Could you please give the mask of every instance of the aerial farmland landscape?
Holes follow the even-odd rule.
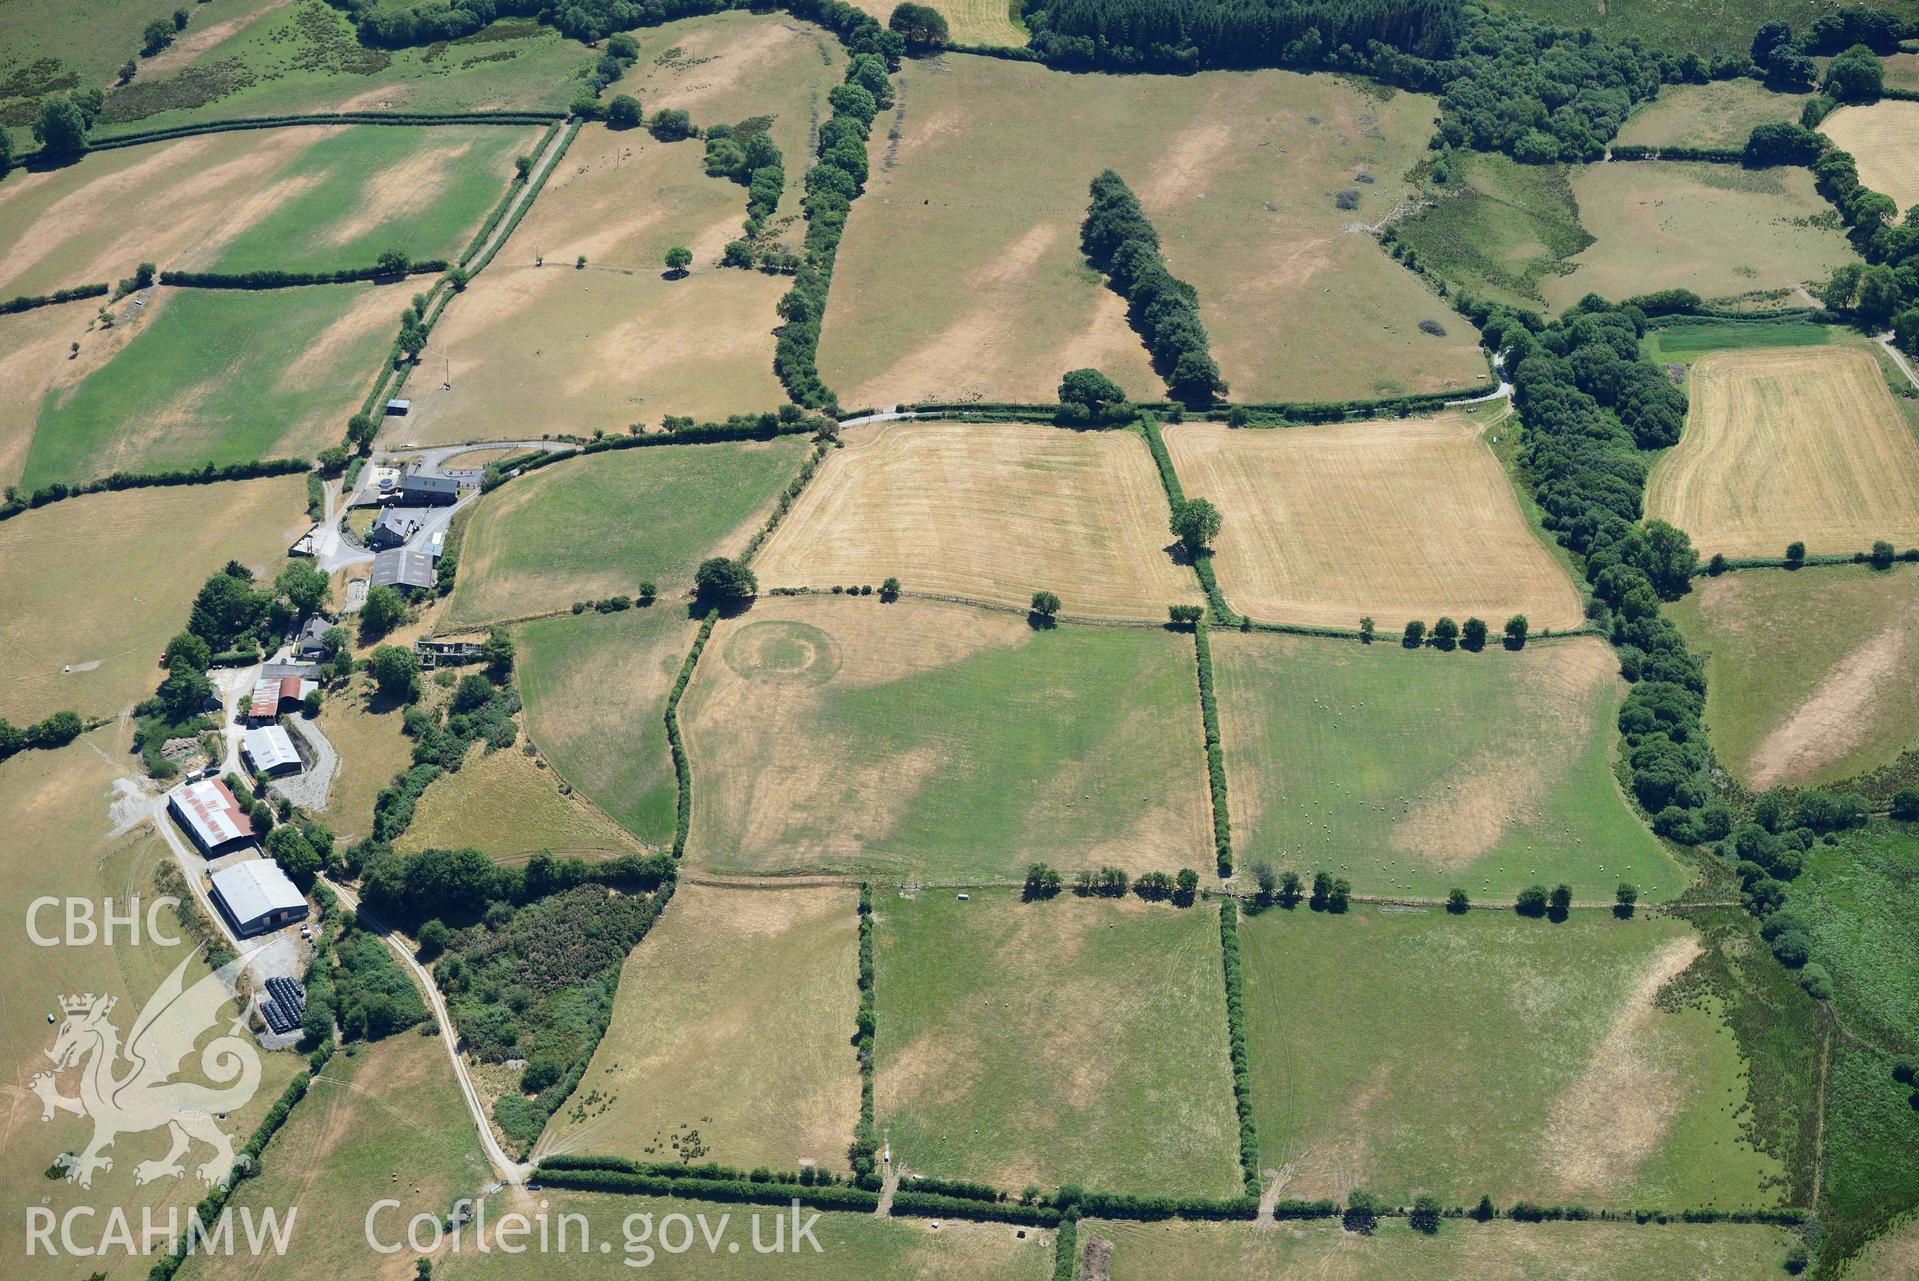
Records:
[[[175,0],[0,0],[0,1276],[35,1281],[532,1281],[548,1277],[920,1281],[1919,1281],[1919,0]]]

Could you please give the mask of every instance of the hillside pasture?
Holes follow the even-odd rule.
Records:
[[[958,597],[1024,609],[1037,589],[1057,590],[1067,616],[1163,621],[1167,604],[1200,601],[1192,574],[1173,560],[1166,502],[1144,440],[1128,432],[1077,432],[1033,424],[970,424],[911,421],[886,423],[851,430],[767,544],[756,566],[764,586],[877,585],[895,575],[908,593]]]
[[[1615,716],[1624,691],[1611,650],[1597,637],[1534,644],[1517,653],[1414,653],[1386,640],[1373,644],[1219,632],[1213,646],[1237,848],[1243,861],[1262,860],[1310,879],[1317,869],[1348,878],[1359,892],[1439,898],[1458,885],[1479,901],[1506,901],[1527,884],[1569,882],[1578,901],[1608,901],[1620,880],[1633,881],[1645,899],[1665,898],[1689,879],[1632,812],[1612,776]]]
[[[897,1165],[928,1176],[979,1180],[1007,1189],[1068,1183],[1121,1193],[1226,1197],[1241,1193],[1216,910],[1210,903],[1184,909],[1126,901],[1063,899],[1025,904],[1011,891],[975,891],[969,902],[930,888],[914,898],[895,893],[876,897],[876,977],[875,1112]]]
[[[1480,422],[1459,412],[1435,418],[1238,431],[1221,424],[1177,424],[1164,431],[1185,495],[1210,499],[1223,513],[1223,529],[1214,541],[1216,570],[1229,603],[1257,621],[1353,628],[1370,615],[1382,632],[1396,631],[1410,619],[1483,617],[1496,631],[1512,613],[1525,613],[1534,629],[1575,627],[1583,620],[1581,598],[1540,538],[1529,528],[1507,477],[1485,443]]]
[[[1436,1237],[1418,1233],[1399,1220],[1384,1220],[1372,1235],[1349,1234],[1333,1222],[1262,1224],[1083,1220],[1078,1240],[1102,1258],[1110,1245],[1110,1281],[1208,1281],[1222,1277],[1308,1277],[1342,1281],[1532,1281],[1549,1276],[1564,1281],[1661,1281],[1682,1275],[1695,1281],[1774,1281],[1793,1240],[1784,1229],[1759,1225],[1638,1225],[1630,1223],[1564,1222],[1534,1224],[1448,1220]]]
[[[539,1152],[617,1155],[645,1162],[714,1161],[734,1168],[791,1171],[806,1165],[847,1174],[847,1149],[859,1118],[860,1086],[857,1055],[852,1045],[859,1002],[856,892],[852,887],[733,889],[687,884],[676,890],[669,910],[625,962],[611,1023],[573,1096],[549,1124]]]
[[[872,176],[849,221],[821,337],[820,372],[847,407],[937,399],[1035,402],[1052,400],[1063,371],[1098,366],[1135,397],[1158,398],[1164,388],[1126,319],[1124,302],[1084,260],[1078,242],[1092,177],[1109,166],[1128,179],[1153,220],[1172,271],[1195,286],[1216,357],[1237,401],[1365,397],[1466,386],[1485,377],[1474,330],[1382,252],[1365,227],[1384,219],[1406,193],[1402,176],[1424,153],[1434,114],[1432,98],[1403,93],[1377,98],[1339,81],[1279,71],[1201,73],[1190,77],[1066,75],[1035,65],[961,54],[907,67],[896,107],[876,122],[869,148]],[[1443,322],[1444,337],[1419,331],[1422,318]]]
[[[330,787],[323,819],[341,842],[350,842],[370,833],[377,794],[391,783],[393,776],[411,767],[412,740],[403,733],[405,706],[378,696],[369,673],[351,676],[345,688],[327,693],[316,725],[336,749],[339,759]]]
[[[1544,296],[1554,309],[1563,309],[1589,292],[1616,299],[1673,288],[1691,289],[1709,301],[1736,301],[1747,295],[1790,289],[1808,282],[1823,282],[1835,266],[1856,260],[1828,204],[1816,192],[1809,171],[1802,168],[1751,170],[1719,164],[1658,161],[1618,161],[1575,168],[1571,183],[1582,224],[1596,241],[1571,259],[1572,272],[1543,283]]]
[[[401,854],[427,849],[475,848],[504,864],[519,864],[541,852],[590,860],[640,852],[640,844],[615,822],[584,799],[564,791],[565,783],[533,753],[516,744],[490,751],[483,745],[470,751],[459,771],[438,778],[420,798],[412,824],[394,846]]]
[[[97,302],[81,301],[0,317],[0,485],[13,485],[21,475],[46,393],[58,382],[70,382],[92,367],[101,344],[87,341],[96,328]],[[82,343],[86,362],[69,352],[71,343]]]
[[[584,128],[494,262],[450,303],[432,333],[423,371],[411,384],[412,413],[385,430],[390,441],[421,445],[625,431],[644,420],[655,428],[667,414],[709,420],[772,408],[786,399],[772,368],[782,278],[717,266],[724,245],[739,235],[746,208],[742,187],[704,175],[699,142],[659,143],[641,131],[615,132],[593,123]],[[674,245],[689,246],[696,258],[689,276],[666,279],[663,256]]]
[[[286,546],[306,528],[304,477],[295,476],[187,487],[129,490],[79,497],[28,512],[0,524],[0,716],[21,724],[66,707],[88,716],[112,716],[152,693],[162,674],[156,663],[168,639],[184,627],[195,595],[206,578],[234,559],[269,577],[284,564]]]
[[[1852,153],[1857,163],[1861,183],[1892,198],[1902,213],[1919,202],[1919,101],[1884,100],[1870,105],[1843,107],[1829,115],[1819,127],[1840,149]]]
[[[1647,486],[1645,512],[1687,531],[1701,555],[1780,556],[1792,541],[1803,541],[1809,554],[1863,551],[1876,539],[1889,539],[1901,548],[1919,543],[1919,445],[1887,389],[1877,363],[1863,349],[1830,346],[1724,352],[1699,360],[1691,369],[1689,411],[1682,440],[1656,464]]]
[[[1693,927],[1673,918],[1619,923],[1607,913],[1587,910],[1560,924],[1502,913],[1358,907],[1341,917],[1301,908],[1252,915],[1239,927],[1246,970],[1248,1047],[1263,1166],[1287,1171],[1286,1196],[1339,1198],[1360,1186],[1400,1205],[1427,1191],[1448,1205],[1469,1205],[1483,1193],[1502,1206],[1517,1200],[1620,1209],[1647,1205],[1732,1208],[1772,1206],[1780,1195],[1767,1184],[1782,1168],[1742,1137],[1747,1085],[1738,1045],[1708,997],[1671,1009],[1659,993],[1702,953]]]
[[[676,820],[677,788],[663,719],[666,700],[698,627],[682,610],[660,604],[650,609],[539,620],[518,628],[518,679],[525,704],[527,737],[538,745],[557,773],[638,838],[656,847],[671,846]]]
[[[1615,140],[1620,144],[1660,147],[1743,149],[1753,128],[1761,124],[1797,122],[1804,97],[1773,92],[1757,81],[1742,78],[1709,82],[1662,86],[1656,99],[1638,105]]]
[[[458,579],[446,611],[454,624],[475,624],[566,609],[574,602],[636,592],[643,580],[657,584],[663,609],[678,609],[677,598],[691,587],[695,568],[708,555],[737,555],[761,523],[779,491],[793,478],[806,445],[795,437],[766,442],[644,447],[565,460],[521,478],[486,496],[475,509],[465,536]]]
[[[1919,740],[1919,569],[1896,567],[1889,575],[1861,567],[1821,568],[1813,571],[1751,570],[1698,581],[1691,595],[1666,610],[1707,668],[1706,720],[1718,759],[1749,787],[1759,791],[1780,784],[1815,785],[1852,777],[1888,763]]]
[[[119,471],[152,471],[312,455],[341,441],[368,379],[389,349],[409,295],[405,287],[352,284],[269,291],[169,290],[157,307],[120,309],[123,346],[76,382],[54,386],[43,401],[21,481],[26,487],[91,479]]]
[[[695,780],[688,864],[714,874],[762,874],[825,870],[933,880],[1018,878],[1036,857],[1066,869],[1112,864],[1132,871],[1212,868],[1211,833],[1191,639],[1162,630],[1066,626],[1035,630],[1017,615],[907,600],[885,605],[871,599],[762,599],[747,616],[718,624],[678,711]]]

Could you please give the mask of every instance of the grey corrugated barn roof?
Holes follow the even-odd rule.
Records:
[[[375,588],[384,586],[423,590],[431,588],[437,582],[432,558],[425,553],[405,548],[397,548],[375,554],[370,586]]]

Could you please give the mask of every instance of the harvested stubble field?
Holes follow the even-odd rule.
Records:
[[[676,819],[677,788],[663,719],[666,700],[699,625],[670,604],[649,609],[538,620],[516,630],[518,679],[524,700],[527,735],[567,781],[641,840],[657,848],[672,844]]]
[[[118,471],[171,470],[272,458],[307,457],[340,441],[368,376],[390,345],[410,293],[404,288],[354,283],[269,291],[161,290],[158,306],[122,308],[109,344],[124,344],[78,381],[54,386],[43,401],[21,481],[28,487],[94,478]]]
[[[639,1276],[677,1281],[753,1281],[775,1275],[781,1281],[845,1281],[847,1277],[935,1281],[1036,1281],[1048,1275],[1055,1256],[1052,1231],[983,1223],[843,1213],[821,1213],[811,1233],[821,1249],[789,1243],[786,1252],[770,1259],[750,1250],[752,1220],[758,1218],[763,1245],[773,1241],[776,1220],[785,1220],[791,1233],[790,1208],[549,1190],[514,1207],[532,1216],[539,1201],[551,1202],[551,1215],[585,1215],[594,1242],[607,1241],[611,1251],[584,1250],[568,1253],[565,1275],[587,1281],[612,1281]],[[483,1252],[470,1248],[437,1259],[434,1274],[449,1281],[542,1281],[555,1273],[551,1254]],[[695,1224],[701,1222],[720,1239],[716,1249],[709,1251]],[[691,1248],[679,1253],[682,1229],[693,1231]],[[813,1211],[802,1211],[800,1222],[812,1222]],[[676,1251],[662,1249],[661,1241],[671,1241]]]
[[[1082,257],[1078,242],[1092,177],[1109,166],[1131,182],[1158,230],[1171,270],[1196,287],[1215,356],[1238,401],[1363,397],[1464,386],[1486,377],[1474,330],[1387,256],[1360,225],[1380,222],[1406,193],[1402,176],[1424,153],[1435,110],[1430,97],[1399,93],[1381,100],[1336,80],[1275,71],[1163,76],[1066,75],[1031,64],[952,54],[905,70],[898,106],[876,123],[869,149],[873,178],[852,211],[821,338],[821,373],[847,407],[937,399],[1051,401],[1061,372],[1097,365],[1137,397],[1164,392],[1119,298]],[[1422,318],[1443,322],[1443,338],[1419,331]],[[1352,210],[1337,208],[1340,193],[1351,192]]]
[[[868,599],[763,599],[748,615],[717,626],[679,710],[695,782],[688,864],[710,872],[753,874],[825,869],[937,880],[1018,878],[1035,857],[1068,869],[1111,863],[1130,871],[1210,868],[1210,821],[1191,638],[1157,629],[1065,626],[1037,631],[1015,615],[936,603]]]
[[[1757,81],[1741,78],[1698,85],[1669,85],[1661,87],[1658,97],[1638,107],[1618,134],[1617,143],[1658,147],[1743,148],[1753,128],[1764,123],[1797,122],[1804,97],[1773,92]]]
[[[1596,241],[1569,261],[1573,271],[1544,283],[1545,299],[1555,308],[1564,308],[1591,291],[1615,299],[1671,288],[1689,288],[1708,300],[1733,300],[1755,292],[1785,289],[1826,278],[1835,267],[1855,259],[1829,204],[1816,193],[1810,171],[1800,168],[1749,170],[1727,165],[1661,161],[1620,162],[1590,164],[1575,170],[1571,181],[1580,220]]]
[[[739,1169],[792,1170],[809,1163],[844,1175],[860,1105],[859,1063],[852,1045],[858,1008],[856,891],[852,887],[732,889],[685,884],[676,890],[670,908],[624,964],[612,1021],[576,1091],[548,1126],[539,1152],[617,1155],[640,1161],[714,1161]]]
[[[1206,497],[1221,509],[1225,523],[1215,542],[1215,564],[1228,602],[1257,621],[1354,628],[1369,615],[1383,633],[1414,619],[1482,617],[1496,633],[1510,614],[1524,613],[1534,629],[1576,627],[1583,619],[1580,597],[1541,539],[1528,526],[1508,479],[1482,437],[1482,423],[1462,413],[1437,418],[1237,431],[1220,423],[1168,426],[1164,435],[1187,497]]]
[[[716,265],[726,242],[738,237],[746,207],[742,187],[704,175],[699,142],[660,143],[641,131],[615,132],[595,123],[583,129],[500,254],[444,311],[409,389],[415,403],[410,417],[390,423],[386,436],[417,445],[624,431],[643,420],[655,428],[667,414],[709,420],[768,408],[786,399],[772,368],[777,301],[787,286],[782,278]],[[688,246],[696,256],[688,277],[667,279],[662,258],[675,245]]]
[[[1876,539],[1888,539],[1901,548],[1919,543],[1919,448],[1873,357],[1853,347],[1826,346],[1716,353],[1692,366],[1686,428],[1679,444],[1661,458],[1648,481],[1645,511],[1686,531],[1701,555],[1780,556],[1792,541],[1803,541],[1809,554],[1863,551]]]
[[[876,897],[875,1114],[898,1166],[933,1177],[975,1179],[1009,1189],[1070,1183],[1109,1192],[1224,1197],[1241,1192],[1216,908],[1071,898],[1024,904],[1013,890],[974,892],[969,902],[931,888],[912,898],[895,893]]]
[[[639,99],[648,115],[666,109],[686,110],[697,128],[769,119],[768,128],[783,157],[788,191],[776,213],[781,239],[796,248],[804,237],[797,204],[803,174],[814,151],[818,125],[831,114],[827,93],[842,81],[847,58],[843,46],[823,29],[779,13],[752,13],[736,10],[671,22],[634,32],[640,53],[629,73],[606,94],[628,93]],[[729,181],[711,179],[732,196],[736,206],[735,227],[744,217],[745,189]],[[700,143],[683,144],[701,153]]]
[[[796,473],[806,443],[790,435],[771,442],[642,447],[564,460],[515,481],[486,496],[476,508],[466,534],[456,588],[446,607],[450,621],[473,624],[563,610],[575,602],[635,592],[644,580],[657,584],[661,609],[678,609],[699,562],[710,555],[737,555],[764,520],[777,495]]]
[[[1861,183],[1892,198],[1902,213],[1919,202],[1919,101],[1882,101],[1871,105],[1844,107],[1832,113],[1820,124],[1820,131],[1856,159]]]
[[[113,715],[150,694],[162,676],[156,663],[168,639],[183,627],[194,596],[204,579],[233,558],[270,577],[284,563],[286,546],[306,527],[304,477],[296,476],[190,487],[145,489],[84,496],[25,513],[0,524],[0,716],[21,724],[69,706],[85,716]]]
[[[1632,881],[1647,900],[1669,897],[1689,879],[1632,812],[1612,776],[1615,716],[1624,689],[1610,648],[1596,637],[1535,644],[1515,654],[1493,647],[1481,654],[1410,652],[1387,640],[1373,644],[1221,631],[1212,642],[1239,855],[1305,876],[1322,869],[1348,878],[1360,893],[1440,898],[1457,885],[1482,901],[1508,901],[1531,883],[1574,885],[1576,901],[1608,901],[1620,880]]]
[[[956,43],[1024,47],[1028,37],[1021,18],[1020,0],[938,0],[930,6],[947,19],[951,38]],[[895,5],[886,0],[853,0],[855,7],[870,14],[883,23],[888,20]]]
[[[755,566],[764,586],[873,585],[896,575],[907,592],[953,596],[1024,609],[1037,589],[1056,590],[1068,616],[1163,621],[1167,604],[1201,601],[1194,578],[1171,558],[1167,503],[1143,439],[1127,431],[1079,432],[1032,424],[971,424],[910,421],[850,430],[766,546]]]
[[[564,781],[517,744],[489,751],[484,745],[472,749],[459,771],[439,778],[421,796],[413,822],[395,846],[402,854],[429,849],[475,848],[504,864],[520,864],[541,851],[590,860],[640,852],[639,842],[586,799],[563,792]]]
[[[406,1223],[416,1215],[444,1217],[458,1198],[478,1195],[495,1178],[480,1148],[443,1041],[416,1028],[336,1053],[262,1156],[258,1174],[243,1183],[232,1199],[236,1216],[250,1210],[257,1216],[276,1206],[285,1221],[288,1207],[298,1207],[285,1252],[199,1254],[178,1274],[189,1281],[261,1281],[297,1269],[391,1281],[417,1275],[410,1250],[382,1256],[368,1240],[366,1219],[375,1200],[390,1200],[373,1221],[380,1242],[404,1240]]]
[[[184,1215],[206,1190],[191,1168],[210,1151],[196,1143],[183,1177],[136,1183],[137,1167],[166,1155],[169,1137],[164,1129],[124,1132],[107,1152],[113,1168],[96,1172],[90,1189],[43,1174],[59,1154],[82,1152],[95,1130],[91,1117],[59,1112],[43,1123],[40,1100],[28,1088],[33,1077],[56,1066],[47,1056],[58,1030],[46,1021],[62,997],[92,993],[116,998],[110,1020],[123,1036],[175,967],[186,961],[184,982],[190,985],[208,973],[185,934],[164,909],[156,920],[168,941],[142,931],[136,943],[122,926],[111,939],[88,946],[35,946],[26,929],[27,905],[41,898],[90,900],[96,909],[109,897],[119,913],[136,897],[143,908],[168,889],[155,878],[163,867],[177,866],[164,840],[147,824],[114,836],[118,777],[136,771],[124,729],[108,727],[54,752],[23,752],[0,769],[0,814],[6,815],[7,839],[0,843],[0,876],[4,876],[13,923],[0,958],[7,980],[6,1018],[0,1021],[0,1154],[0,1186],[61,1219],[78,1209],[76,1224],[92,1222],[105,1229],[108,1206],[138,1226],[146,1209],[163,1225],[170,1209]],[[260,1084],[252,1099],[220,1121],[238,1148],[305,1060],[295,1053],[262,1054]],[[13,1213],[0,1224],[0,1248],[14,1258],[28,1258],[27,1216]],[[195,1055],[180,1069],[178,1080],[211,1084]],[[58,907],[41,912],[38,925],[44,933],[61,933]],[[67,1070],[57,1082],[63,1095],[79,1094],[78,1072]],[[42,1260],[19,1275],[44,1275]]]
[[[1448,1220],[1435,1238],[1416,1232],[1402,1221],[1386,1221],[1370,1236],[1346,1232],[1335,1222],[1265,1224],[1164,1222],[1146,1223],[1085,1220],[1079,1230],[1082,1246],[1094,1239],[1110,1246],[1109,1281],[1212,1281],[1224,1277],[1313,1278],[1317,1281],[1514,1281],[1663,1281],[1682,1276],[1694,1281],[1775,1281],[1792,1240],[1785,1230],[1769,1226],[1723,1224],[1642,1226],[1628,1223],[1564,1222],[1534,1224]],[[1107,1249],[1094,1244],[1092,1257],[1107,1257]]]
[[[1708,672],[1706,718],[1718,758],[1751,789],[1760,790],[1779,784],[1810,785],[1848,778],[1885,764],[1919,741],[1919,569],[1901,566],[1885,573],[1850,566],[1797,571],[1751,570],[1698,581],[1689,597],[1666,610]]]
[[[1359,907],[1341,917],[1301,907],[1274,909],[1242,920],[1249,1051],[1263,1166],[1286,1171],[1285,1196],[1338,1198],[1359,1187],[1404,1205],[1418,1192],[1433,1192],[1447,1205],[1470,1205],[1483,1193],[1502,1206],[1521,1198],[1548,1205],[1748,1208],[1777,1204],[1780,1162],[1750,1146],[1741,1126],[1749,1107],[1739,1046],[1709,999],[1669,1009],[1659,994],[1702,953],[1693,927],[1673,918],[1619,922],[1607,913],[1586,910],[1559,924],[1501,913]]]

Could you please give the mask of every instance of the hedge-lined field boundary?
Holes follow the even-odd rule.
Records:
[[[677,716],[678,705],[693,675],[702,652],[719,618],[719,610],[715,608],[707,613],[683,663],[666,703],[664,718],[677,784],[676,823],[672,855],[677,860],[683,856],[690,829],[692,798],[692,775]]]
[[[1495,379],[1478,384],[1445,391],[1383,398],[1304,402],[1226,402],[1199,411],[1165,400],[1131,402],[1137,410],[1170,416],[1168,420],[1230,421],[1236,413],[1284,420],[1299,425],[1404,417],[1443,410],[1450,402],[1480,398],[1498,391],[1501,384]],[[1061,408],[1057,403],[924,401],[899,406],[901,412],[919,415],[975,415],[987,418],[1051,421]]]
[[[1149,412],[1141,415],[1138,421],[1143,435],[1155,462],[1171,510],[1177,511],[1186,500],[1183,489],[1155,416]],[[1246,621],[1244,617],[1235,613],[1227,602],[1219,585],[1209,551],[1189,558],[1189,562],[1205,593],[1214,621],[1228,625],[1243,625]],[[1210,677],[1210,663],[1206,675]]]
[[[458,265],[463,268],[482,247],[502,219],[525,184],[525,180],[516,173],[499,201],[482,224],[458,259]],[[550,124],[530,153],[535,158],[543,154],[551,143],[555,135],[563,126],[563,122],[558,120]]]
[[[1219,919],[1233,1087],[1239,1127],[1239,1157],[1247,1196],[1257,1197],[1260,1191],[1259,1150],[1253,1107],[1245,1021],[1244,980],[1237,926],[1238,901],[1227,897],[1219,905]]]
[[[264,269],[235,273],[178,271],[161,271],[158,283],[168,287],[216,290],[267,290],[291,287],[368,282],[397,282],[408,276],[446,272],[449,265],[443,258],[408,262],[402,272],[378,265],[329,271],[304,272]]]
[[[24,495],[16,494],[0,505],[0,522],[58,501],[99,493],[132,489],[192,485],[244,480],[308,472],[313,466],[308,459],[268,459],[223,465],[207,464],[200,468],[139,473],[121,472],[86,482],[55,482]]]
[[[517,110],[513,111],[446,113],[376,112],[344,112],[233,118],[229,120],[175,125],[88,138],[86,151],[110,150],[147,143],[216,133],[286,127],[348,125],[442,125],[465,124],[525,126],[551,123],[565,119],[566,113],[554,111]],[[21,158],[30,162],[37,152]]]
[[[1194,626],[1196,668],[1209,782],[1210,804],[1218,874],[1223,878],[1232,876],[1234,866],[1227,784],[1210,646],[1208,626],[1203,620]]]
[[[48,294],[17,296],[0,303],[0,315],[15,314],[47,306],[105,295],[110,291],[111,285],[103,282],[60,289]]]

